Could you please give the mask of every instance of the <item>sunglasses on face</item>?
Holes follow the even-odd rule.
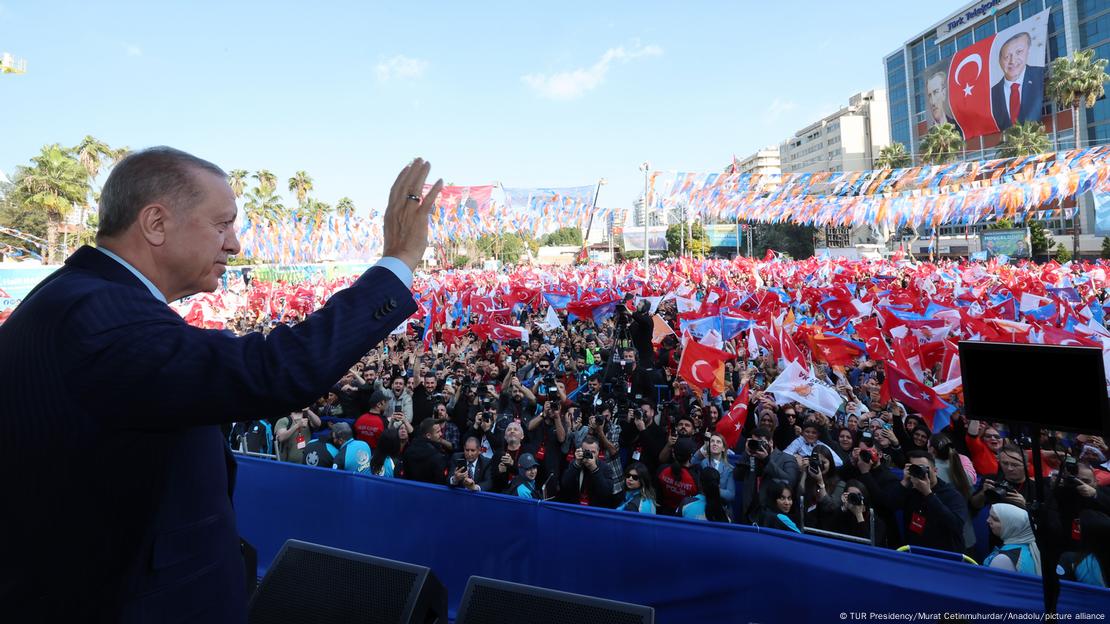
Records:
[[[636,474],[634,473],[630,473],[626,475],[626,479],[630,479],[636,481],[640,481],[640,477]]]

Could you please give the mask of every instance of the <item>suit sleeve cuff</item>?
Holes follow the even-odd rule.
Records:
[[[406,263],[394,257],[382,257],[374,266],[379,266],[390,270],[407,288],[411,289],[413,280],[413,272]]]

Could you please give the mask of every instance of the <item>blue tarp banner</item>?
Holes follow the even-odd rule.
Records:
[[[469,576],[477,575],[655,607],[658,623],[845,621],[851,613],[1040,613],[1042,600],[1040,579],[943,560],[749,526],[722,525],[476,493],[404,481],[240,457],[235,499],[240,534],[257,548],[261,575],[287,539],[293,538],[430,567],[447,589],[452,619]],[[1065,583],[1059,601],[1059,613],[1110,613],[1110,590]]]

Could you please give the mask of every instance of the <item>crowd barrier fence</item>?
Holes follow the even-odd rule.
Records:
[[[469,576],[476,575],[652,606],[660,622],[714,621],[781,622],[848,620],[851,613],[1039,613],[1042,609],[1041,579],[944,560],[752,526],[715,524],[524,499],[237,456],[238,470],[235,498],[240,534],[258,549],[259,574],[264,573],[286,539],[293,538],[430,567],[448,589],[450,612],[453,618]],[[1064,582],[1059,603],[1060,613],[1110,613],[1110,590]]]

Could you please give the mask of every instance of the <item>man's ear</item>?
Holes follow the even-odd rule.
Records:
[[[165,243],[167,223],[171,216],[168,208],[164,204],[148,204],[140,209],[136,221],[144,239],[152,246],[160,246]]]

